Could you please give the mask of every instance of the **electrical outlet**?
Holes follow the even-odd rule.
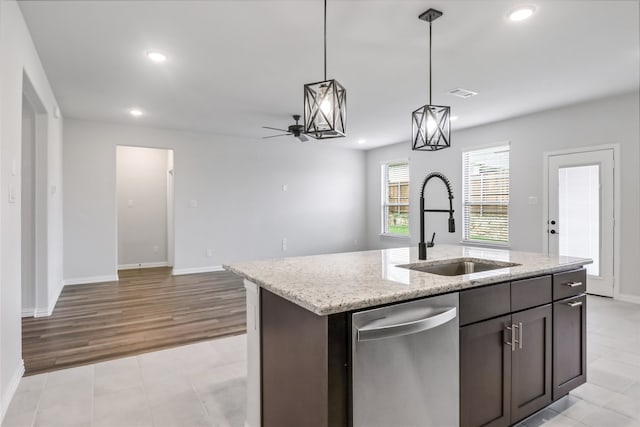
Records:
[[[8,202],[14,204],[12,203],[16,203],[16,193],[15,188],[14,186],[10,184],[9,186],[8,193]]]
[[[127,205],[130,209],[131,208],[134,206],[134,201],[130,199],[127,201]]]
[[[282,186],[282,190],[283,192],[287,192],[288,190],[288,186],[287,184],[283,184]]]
[[[159,252],[159,248],[156,244],[154,247],[153,245],[153,252],[157,254]]]
[[[286,251],[287,249],[287,240],[288,239],[284,238],[282,240],[282,251]]]
[[[209,247],[206,251],[206,256],[208,257],[212,257],[213,253],[213,250],[210,248]]]
[[[190,207],[193,208],[197,208],[198,206],[198,200],[192,199],[194,200],[190,200]]]

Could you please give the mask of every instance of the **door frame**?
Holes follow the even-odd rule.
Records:
[[[48,265],[49,258],[48,235],[49,194],[48,189],[48,133],[49,129],[47,109],[32,83],[31,79],[25,70],[23,70],[22,91],[22,99],[27,101],[34,114],[34,139],[33,143],[34,157],[33,171],[29,171],[33,180],[34,201],[33,214],[34,251],[33,255],[34,269],[34,307],[27,310],[23,310],[21,298],[21,317],[39,317],[50,316],[53,309],[49,300],[49,291],[50,287]],[[20,206],[22,202],[22,180],[23,176],[22,165],[23,142],[21,129],[20,156]],[[20,249],[21,269],[22,275],[22,249]],[[21,215],[21,240],[22,238],[22,213]],[[24,285],[21,280],[21,293]]]
[[[589,152],[609,150],[613,150],[614,186],[613,204],[614,206],[614,214],[613,259],[613,299],[619,299],[620,292],[619,289],[620,265],[620,248],[621,236],[620,225],[621,206],[620,202],[621,198],[620,185],[621,180],[620,167],[620,144],[608,144],[571,148],[543,153],[543,173],[542,228],[541,232],[542,236],[543,252],[548,254],[549,248],[548,219],[549,221],[549,203],[548,199],[549,195],[549,158],[552,156],[584,153]]]
[[[165,211],[167,215],[167,226],[165,230],[167,233],[167,259],[166,263],[150,264],[139,268],[167,267],[171,267],[173,272],[175,261],[175,148],[171,147],[146,145],[147,144],[115,144],[113,153],[114,157],[113,170],[115,180],[114,191],[115,207],[114,211],[115,231],[115,254],[114,281],[119,281],[118,271],[128,268],[121,268],[118,260],[119,242],[118,188],[117,177],[117,155],[118,147],[126,147],[151,149],[167,151],[167,155],[171,157],[171,172],[172,189],[167,188],[167,205]],[[168,197],[168,190],[171,190],[171,201]],[[169,217],[169,210],[171,213],[171,221]],[[167,175],[169,175],[169,171],[167,166]],[[165,179],[169,179],[166,175]]]

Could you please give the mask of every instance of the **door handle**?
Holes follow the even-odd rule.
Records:
[[[568,302],[567,305],[572,308],[577,307],[582,305],[584,303],[581,301],[575,301],[571,302]]]
[[[567,282],[562,284],[565,286],[567,286],[572,288],[575,287],[583,285],[583,283],[581,282]]]
[[[523,347],[523,325],[524,324],[520,323],[518,325],[519,336],[518,343],[519,349],[522,349]]]
[[[375,340],[396,337],[420,332],[435,328],[448,322],[457,317],[457,311],[456,307],[452,307],[431,316],[407,322],[397,323],[379,326],[364,326],[360,328],[356,328],[357,342]],[[392,318],[387,319],[392,320]]]
[[[510,340],[512,341],[506,341],[506,344],[510,346],[511,347],[511,351],[515,351],[516,349],[516,343],[518,343],[521,341],[518,339],[516,339],[516,332],[515,330],[522,326],[521,322],[518,326],[513,324],[510,326],[506,326],[508,327],[504,328],[510,332]],[[521,339],[521,333],[520,335],[519,333],[520,337]],[[520,348],[522,348],[521,346],[520,344]]]

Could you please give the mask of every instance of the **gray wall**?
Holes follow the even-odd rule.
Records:
[[[168,150],[119,146],[116,153],[117,171],[117,203],[118,217],[117,221],[118,243],[118,266],[123,267],[141,264],[152,264],[167,263],[167,196]]]
[[[365,152],[329,147],[320,142],[298,143],[293,138],[280,141],[245,140],[229,137],[68,119],[65,123],[64,144],[64,170],[65,190],[64,209],[65,279],[69,282],[113,277],[116,273],[116,145],[139,146],[173,149],[175,172],[175,271],[190,272],[240,260],[360,250],[365,248]],[[282,238],[287,238],[287,251],[282,251]],[[212,249],[212,256],[207,256],[207,249]]]
[[[637,256],[640,252],[640,140],[639,121],[640,95],[636,92],[559,109],[551,110],[486,125],[453,132],[451,148],[435,152],[411,152],[409,142],[367,151],[367,177],[368,243],[371,248],[397,246],[406,243],[379,236],[380,228],[380,161],[410,158],[411,211],[410,220],[410,232],[412,245],[419,241],[418,193],[424,177],[430,171],[442,171],[452,182],[454,188],[457,231],[454,235],[447,233],[447,218],[431,213],[427,218],[427,236],[437,231],[436,242],[458,243],[461,239],[461,155],[464,148],[511,141],[510,245],[514,250],[539,251],[543,250],[543,153],[570,148],[620,143],[622,157],[619,163],[621,170],[621,257],[620,294],[640,299],[640,286],[635,267]],[[443,189],[429,184],[427,207],[435,208],[446,207],[447,200]],[[538,197],[538,205],[528,205],[528,196]]]

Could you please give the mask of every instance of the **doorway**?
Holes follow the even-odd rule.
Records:
[[[173,234],[173,150],[126,146],[116,146],[117,223],[117,250],[118,270],[173,266],[174,241]]]
[[[48,315],[47,250],[47,135],[47,114],[43,104],[38,96],[27,75],[23,74],[20,175],[21,241],[21,285],[22,317],[35,317]]]
[[[586,266],[588,276],[587,285],[587,293],[610,297],[614,296],[616,247],[615,215],[616,211],[614,204],[616,191],[615,164],[615,147],[585,149],[559,153],[549,153],[545,156],[547,184],[547,205],[545,231],[547,252],[552,255],[593,258],[593,263]]]

